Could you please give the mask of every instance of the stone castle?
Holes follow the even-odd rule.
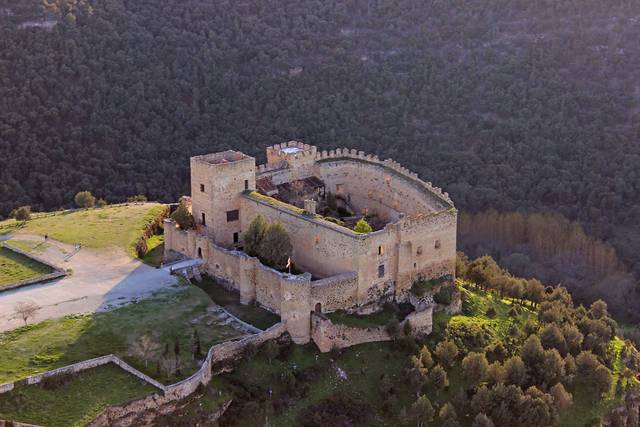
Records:
[[[300,344],[319,339],[314,335],[312,315],[341,310],[362,313],[378,311],[386,301],[413,302],[410,291],[415,280],[453,277],[455,271],[457,211],[448,195],[392,160],[382,160],[361,151],[343,149],[320,151],[314,146],[293,141],[266,148],[267,164],[257,166],[254,158],[234,150],[191,157],[191,210],[197,225],[194,230],[181,231],[170,219],[165,223],[165,258],[177,254],[202,259],[201,269],[228,287],[239,292],[242,304],[256,303],[278,314],[294,341]],[[242,233],[259,214],[271,223],[279,222],[287,229],[293,248],[292,258],[296,267],[306,273],[297,275],[279,272],[242,252]],[[374,227],[372,232],[364,234],[353,232],[353,225],[363,216]],[[427,309],[428,325],[430,331],[431,311]],[[412,322],[421,323],[417,316]]]

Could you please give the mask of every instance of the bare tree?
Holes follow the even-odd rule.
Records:
[[[159,344],[154,337],[148,334],[146,334],[135,340],[131,343],[130,354],[135,357],[139,358],[143,360],[145,364],[145,368],[149,367],[148,366],[148,361],[156,356],[160,348]]]
[[[25,326],[29,318],[33,317],[42,307],[32,301],[19,301],[14,307],[14,314],[13,318],[18,319],[23,319]]]

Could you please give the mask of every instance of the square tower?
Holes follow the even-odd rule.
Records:
[[[255,190],[255,159],[240,152],[230,150],[222,152],[192,157],[190,160],[191,176],[192,212],[197,226],[211,237],[215,243],[221,246],[230,248],[240,244],[241,225],[240,220],[240,196],[244,190]]]

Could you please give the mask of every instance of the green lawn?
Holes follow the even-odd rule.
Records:
[[[44,384],[25,386],[19,386],[10,392],[0,395],[0,418],[51,427],[81,426],[87,423],[109,405],[120,404],[134,399],[139,398],[158,390],[147,383],[140,380],[124,371],[115,365],[109,364],[88,370],[67,378],[64,384],[44,387]]]
[[[47,234],[53,239],[70,244],[80,243],[84,246],[95,249],[101,249],[115,246],[126,250],[130,255],[135,256],[135,244],[146,225],[163,212],[165,205],[154,203],[122,206],[110,206],[103,208],[95,208],[84,210],[68,211],[46,214],[35,214],[33,219],[24,223],[8,220],[0,222],[0,234],[16,231],[43,235]]]
[[[238,293],[230,292],[211,278],[207,276],[203,276],[203,280],[199,283],[194,281],[194,284],[204,290],[211,298],[215,303],[223,307],[229,312],[243,321],[264,330],[281,321],[279,316],[255,305],[244,305],[240,304],[240,297]]]
[[[209,297],[195,286],[185,286],[175,292],[165,292],[148,299],[106,312],[89,315],[78,315],[46,321],[13,330],[0,335],[0,383],[5,383],[83,360],[111,353],[123,356],[126,361],[160,381],[171,383],[188,376],[197,370],[199,366],[193,359],[191,351],[193,332],[197,329],[201,342],[202,353],[206,353],[212,344],[241,336],[240,332],[232,327],[218,324],[216,317],[206,310],[211,303]],[[176,337],[180,345],[179,357],[182,368],[180,374],[167,375],[157,372],[157,366],[154,360],[159,359],[166,346],[169,350],[169,357],[173,359]],[[132,345],[147,333],[159,347],[147,367],[140,358],[131,354]]]
[[[45,274],[51,273],[53,270],[49,267],[25,256],[14,252],[4,247],[0,247],[0,287],[22,280],[32,279]]]
[[[147,241],[147,253],[142,259],[143,262],[149,265],[157,267],[162,263],[164,250],[164,235],[152,235]]]

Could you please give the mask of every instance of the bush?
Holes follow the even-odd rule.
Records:
[[[180,202],[180,204],[176,210],[170,215],[171,219],[175,221],[181,229],[186,230],[190,229],[195,227],[195,222],[193,216],[184,202]]]
[[[447,305],[451,304],[455,287],[454,285],[445,285],[438,290],[434,296],[434,301],[439,304]]]
[[[31,217],[31,207],[29,206],[22,206],[12,211],[10,216],[14,218],[18,221],[28,221]]]
[[[282,224],[276,223],[270,225],[266,230],[264,237],[261,241],[258,248],[260,259],[270,266],[280,269],[284,269],[286,267],[288,259],[292,256],[292,245],[288,233]]]
[[[80,208],[89,208],[95,206],[96,202],[96,199],[91,192],[87,191],[81,191],[76,194],[74,198],[75,204]]]
[[[361,218],[356,224],[353,230],[357,233],[364,234],[371,233],[373,230],[369,223],[363,218]]]
[[[490,307],[486,312],[486,316],[490,318],[495,318],[497,314],[497,313],[494,307]]]

